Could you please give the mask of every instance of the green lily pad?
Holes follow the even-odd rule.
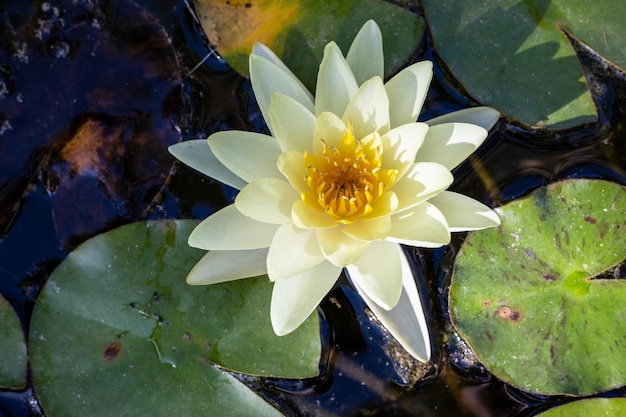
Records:
[[[618,417],[626,415],[626,398],[594,398],[575,401],[564,405],[553,408],[543,413],[537,414],[537,417],[584,417],[595,416]]]
[[[601,180],[570,180],[553,184],[497,209],[502,221],[500,228],[469,234],[457,257],[450,290],[450,311],[453,324],[471,346],[482,363],[494,374],[503,380],[524,390],[550,394],[562,393],[583,395],[603,391],[626,384],[626,302],[626,280],[620,279],[619,265],[626,257],[626,187]]]
[[[0,296],[0,353],[0,387],[19,389],[25,387],[26,369],[26,346],[23,331],[18,316],[7,300]]]
[[[601,2],[591,2],[583,0],[506,0],[495,2],[479,2],[424,0],[425,14],[431,29],[436,50],[446,62],[454,74],[477,100],[530,125],[544,125],[554,127],[567,127],[594,120],[598,116],[573,50],[561,30],[563,28],[587,44],[601,55],[621,67],[626,69],[626,33],[623,29],[626,11],[621,0],[609,0]]]
[[[309,377],[318,374],[320,354],[319,321],[313,316],[294,333],[283,337],[274,336],[269,317],[269,303],[272,286],[266,276],[211,286],[191,287],[186,284],[184,277],[205,252],[188,247],[187,239],[196,221],[162,221],[127,225],[91,239],[80,246],[54,271],[43,289],[32,316],[30,339],[30,355],[35,389],[48,416],[125,415],[173,416],[182,415],[274,416],[280,414],[233,377],[213,364],[245,373],[293,378]]]
[[[248,74],[248,57],[255,42],[260,42],[271,48],[303,82],[310,91],[314,91],[318,69],[322,58],[324,46],[334,40],[346,55],[352,41],[360,28],[369,19],[375,19],[382,31],[386,74],[394,72],[414,53],[426,28],[422,18],[399,7],[380,0],[266,0],[249,1],[233,0],[226,2],[219,0],[196,0],[196,9],[204,31],[210,41],[233,68],[244,75]]]

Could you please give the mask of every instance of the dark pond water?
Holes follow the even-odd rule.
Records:
[[[16,309],[26,331],[33,306],[46,278],[72,248],[92,236],[125,223],[150,218],[203,218],[234,199],[234,191],[177,164],[166,152],[167,146],[180,140],[203,137],[221,129],[265,130],[248,81],[230,70],[208,44],[185,1],[141,1],[136,4],[113,0],[28,2],[4,0],[0,5],[0,291]],[[530,416],[569,399],[526,394],[501,382],[484,369],[450,327],[446,298],[451,264],[464,236],[459,234],[448,248],[412,253],[433,336],[434,357],[431,365],[419,366],[394,347],[349,287],[339,284],[322,305],[325,353],[320,377],[303,381],[242,379],[289,415],[337,416]],[[626,78],[581,47],[579,53],[599,109],[599,122],[560,132],[528,129],[503,118],[477,153],[456,170],[454,189],[497,207],[538,187],[564,178],[602,178],[626,185]],[[475,104],[441,66],[427,38],[421,41],[414,60],[434,59],[436,75],[425,106],[424,119]],[[0,390],[0,416],[42,416],[30,383],[25,391]],[[80,158],[80,149],[97,149],[95,159]],[[625,396],[623,388],[602,396]]]

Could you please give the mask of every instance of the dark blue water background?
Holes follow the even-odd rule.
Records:
[[[14,44],[0,40],[0,81],[10,88],[0,102],[0,126],[7,121],[12,125],[0,135],[0,290],[18,312],[26,333],[34,302],[47,277],[72,248],[93,235],[135,220],[169,218],[203,218],[233,200],[235,192],[176,163],[175,167],[164,147],[179,140],[207,137],[212,132],[228,129],[266,131],[247,80],[232,71],[208,44],[189,6],[184,1],[138,1],[141,7],[118,1],[83,1],[79,7],[63,1],[32,3],[6,0],[0,4],[0,33],[3,39],[17,39],[30,49],[27,63]],[[240,378],[290,415],[341,416],[529,416],[570,399],[527,394],[503,383],[473,361],[464,344],[451,329],[446,298],[452,260],[463,239],[462,233],[445,249],[411,252],[433,337],[433,365],[417,370],[390,360],[381,329],[367,314],[361,301],[343,281],[321,305],[325,351],[321,376],[302,382]],[[597,122],[566,130],[529,129],[503,117],[480,150],[454,172],[456,181],[452,188],[495,207],[530,192],[537,187],[565,178],[602,178],[626,185],[625,76],[576,43],[577,50],[601,116]],[[125,148],[109,172],[77,180],[65,173],[55,155],[81,127],[91,123],[111,129],[120,125]],[[413,60],[432,59],[435,63],[435,76],[421,120],[476,104],[440,63],[427,36],[419,44]],[[26,390],[0,392],[0,416],[42,416],[30,382]],[[105,37],[111,49],[97,49],[106,65],[85,67],[85,49],[100,46],[101,27],[111,31]],[[93,192],[95,200],[85,208],[72,201],[72,194]],[[71,11],[62,25],[54,17],[54,7]],[[423,372],[423,378],[413,384],[411,372]],[[625,396],[623,388],[602,396]],[[128,85],[140,85],[133,94],[127,93]],[[153,142],[137,139],[144,136],[159,137]],[[130,64],[120,58],[137,55]],[[134,45],[134,51],[124,51],[124,45]],[[204,64],[194,70],[199,61],[208,56]],[[33,123],[29,129],[19,122]]]

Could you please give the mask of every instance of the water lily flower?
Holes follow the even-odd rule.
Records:
[[[384,84],[382,38],[378,25],[369,20],[359,32],[345,58],[334,41],[325,46],[314,97],[272,51],[258,43],[249,58],[250,76],[254,94],[272,136],[242,131],[217,132],[204,141],[188,141],[170,147],[171,153],[184,163],[240,191],[234,202],[201,222],[189,237],[189,245],[209,251],[187,276],[189,284],[209,284],[267,274],[274,284],[270,312],[274,331],[281,336],[294,330],[313,312],[345,268],[352,284],[378,319],[411,355],[424,362],[430,359],[430,340],[415,281],[401,244],[417,247],[439,247],[450,242],[450,232],[481,229],[499,225],[499,218],[490,208],[468,197],[446,190],[454,180],[451,171],[483,142],[499,114],[492,109],[483,107],[461,111],[424,123],[416,122],[432,77],[432,63],[425,61],[410,65]]]

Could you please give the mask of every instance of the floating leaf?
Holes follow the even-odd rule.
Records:
[[[25,385],[26,371],[26,346],[21,325],[16,313],[7,300],[0,296],[0,353],[0,387],[16,388],[23,388]]]
[[[278,415],[276,411],[234,378],[211,363],[246,373],[294,378],[312,376],[318,372],[320,354],[319,325],[316,317],[312,317],[294,333],[283,337],[274,336],[269,319],[269,303],[272,284],[264,277],[211,286],[191,287],[184,282],[186,274],[204,253],[187,245],[187,237],[196,223],[192,221],[163,221],[127,225],[91,239],[80,246],[55,270],[47,282],[33,312],[30,338],[31,360],[35,389],[48,416],[88,415],[111,416],[138,414],[155,416],[196,415]]]
[[[425,14],[431,29],[436,50],[449,66],[454,74],[476,99],[530,125],[545,125],[553,127],[572,126],[596,119],[596,111],[573,50],[561,30],[563,28],[589,45],[601,55],[622,67],[626,67],[626,33],[623,29],[623,23],[626,18],[626,10],[620,0],[610,0],[599,3],[582,0],[547,0],[480,2],[424,0]]]
[[[537,414],[537,417],[581,417],[598,416],[617,417],[626,415],[626,398],[594,398],[575,401],[564,405],[553,408],[543,413]]]
[[[378,0],[257,0],[253,1],[237,0],[226,1],[216,0],[197,0],[196,9],[206,36],[233,68],[243,74],[248,73],[248,57],[254,43],[260,42],[270,47],[305,84],[313,92],[324,46],[332,40],[340,46],[345,55],[359,28],[369,19],[375,19],[382,31],[384,44],[385,70],[386,74],[398,69],[415,50],[422,36],[425,26],[421,18],[397,6]]]
[[[626,237],[626,190],[623,186],[599,180],[568,180],[537,190],[528,197],[514,201],[498,209],[502,222],[501,227],[470,234],[457,257],[450,292],[450,306],[453,323],[491,372],[505,381],[526,390],[550,394],[556,393],[587,394],[606,390],[626,384],[626,303],[626,280],[620,279],[619,263],[625,259]]]

